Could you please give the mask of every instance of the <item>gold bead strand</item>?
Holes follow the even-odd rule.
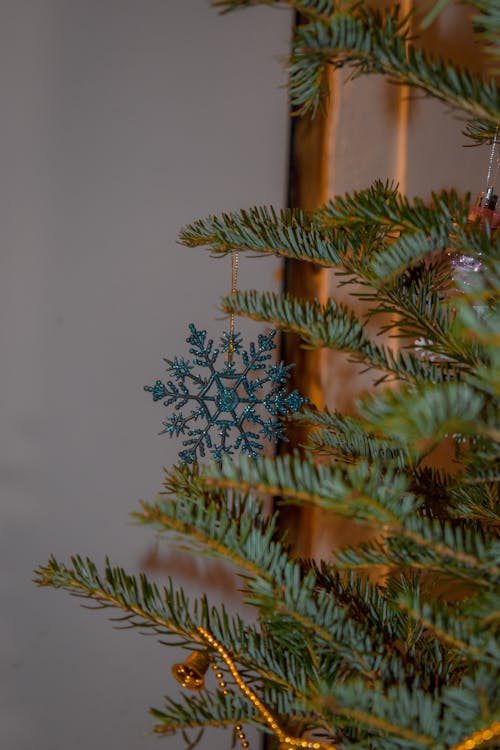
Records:
[[[500,721],[495,721],[487,727],[481,730],[475,732],[449,750],[475,750],[491,740],[495,737],[500,736]]]
[[[237,284],[239,265],[239,254],[237,250],[233,250],[231,256],[231,296],[237,291]],[[230,313],[229,340],[228,344],[227,357],[229,364],[232,364],[235,349],[234,345],[235,323],[235,317],[234,313]]]
[[[227,687],[226,683],[224,679],[224,675],[219,666],[216,662],[212,663],[212,668],[221,690],[224,696],[228,695],[229,691]],[[239,723],[235,725],[235,732],[238,739],[240,740],[243,750],[248,750],[249,746],[249,742],[247,741],[245,733],[244,733],[242,724]]]
[[[236,734],[241,743],[242,747],[244,750],[248,750],[249,746],[249,742],[246,739],[245,733],[243,732],[243,728],[241,724],[236,724],[235,727]]]
[[[216,662],[212,663],[212,668],[222,693],[224,696],[228,695],[229,691],[227,688],[223,673]]]
[[[254,706],[283,746],[289,750],[300,748],[304,750],[336,750],[335,746],[322,742],[308,740],[289,736],[281,727],[272,713],[244,681],[240,675],[236,667],[234,662],[224,647],[219,643],[215,637],[202,627],[198,625],[197,629],[200,634],[217,653],[224,662],[238,687],[245,696]]]

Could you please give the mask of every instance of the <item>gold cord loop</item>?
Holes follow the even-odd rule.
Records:
[[[237,284],[239,265],[239,254],[237,250],[233,250],[231,256],[231,296],[237,291]],[[230,365],[233,361],[233,357],[235,348],[234,345],[235,321],[235,315],[231,311],[230,315],[229,338],[227,354],[227,358]]]

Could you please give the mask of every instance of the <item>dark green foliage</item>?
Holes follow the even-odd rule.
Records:
[[[292,52],[289,64],[291,100],[297,112],[316,111],[325,92],[323,74],[326,66],[345,67],[352,70],[353,76],[381,73],[393,82],[410,86],[459,110],[470,117],[465,133],[477,141],[491,140],[499,123],[499,97],[495,79],[485,80],[471,74],[457,63],[431,55],[414,45],[415,32],[410,22],[411,16],[402,16],[398,5],[382,10],[370,8],[370,3],[352,1],[316,0],[220,0],[214,4],[225,12],[239,8],[258,5],[294,8],[308,20],[298,28],[292,44]],[[490,54],[498,72],[500,19],[500,11],[497,0],[476,0],[467,3],[479,11],[474,17],[474,27],[480,41]],[[437,0],[424,22],[425,27],[450,1]]]
[[[183,245],[206,247],[216,256],[235,250],[291,258],[336,269],[353,301],[364,300],[371,326],[346,303],[331,299],[324,305],[284,295],[243,291],[224,299],[224,310],[255,318],[300,335],[306,347],[328,347],[347,352],[355,368],[371,369],[377,387],[358,400],[356,414],[347,415],[311,407],[297,417],[312,430],[303,454],[272,458],[231,457],[217,463],[168,470],[164,490],[154,503],[144,503],[135,518],[193,552],[230,561],[237,569],[246,601],[255,608],[256,620],[251,624],[202,598],[192,604],[171,582],[162,590],[142,576],[138,580],[107,564],[102,575],[92,562],[74,558],[70,567],[51,560],[37,571],[37,583],[60,588],[122,613],[123,625],[157,633],[163,641],[201,649],[205,642],[196,627],[206,627],[232,654],[241,675],[294,737],[310,730],[343,750],[451,750],[475,731],[500,720],[500,506],[499,397],[500,385],[500,232],[493,236],[488,226],[468,219],[470,199],[445,190],[427,201],[406,199],[392,183],[377,182],[365,190],[335,198],[314,213],[261,207],[201,219],[180,232]],[[409,84],[466,114],[469,133],[478,140],[490,140],[500,120],[500,109],[495,80],[484,80],[412,46],[408,22],[396,9],[381,13],[363,3],[326,0],[225,0],[216,4],[223,12],[250,5],[289,6],[307,16],[294,39],[290,64],[292,101],[301,112],[319,106],[324,66],[349,66],[355,75],[379,72],[396,82]],[[281,503],[307,506],[350,519],[372,532],[365,542],[338,549],[323,562],[295,559],[279,526],[279,515],[266,512],[269,496]],[[166,698],[163,708],[153,710],[157,733],[229,725],[241,719],[269,729],[251,704],[239,693],[224,696],[209,686],[194,697]],[[495,61],[499,55],[500,5],[476,0],[473,25]],[[428,456],[445,444],[454,454],[448,470],[433,467]],[[426,23],[431,23],[447,3],[429,3]],[[464,256],[475,261],[476,271],[465,271],[455,260]]]

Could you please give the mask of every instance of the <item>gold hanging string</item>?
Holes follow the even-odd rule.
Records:
[[[254,706],[283,746],[288,750],[294,750],[296,747],[304,750],[337,750],[334,746],[323,742],[306,740],[289,736],[279,725],[275,717],[259,698],[246,684],[239,674],[237,670],[234,662],[224,647],[206,630],[202,627],[198,625],[197,630],[210,646],[215,649],[219,656],[224,661],[236,684],[241,691]]]
[[[492,175],[493,163],[495,155],[498,142],[499,129],[497,126],[495,133],[492,143],[491,148],[488,166],[486,181],[486,188],[494,187],[493,186],[495,182],[497,174],[499,163],[499,159],[497,158],[495,173],[492,180]]]
[[[231,256],[231,296],[237,291],[237,284],[239,265],[239,254],[238,250],[233,250]],[[230,315],[229,336],[227,355],[228,364],[232,364],[235,349],[234,345],[235,323],[235,315],[231,311]]]

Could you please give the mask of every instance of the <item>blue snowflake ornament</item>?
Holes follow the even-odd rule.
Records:
[[[263,449],[262,439],[273,441],[286,438],[280,417],[299,410],[308,400],[295,391],[289,392],[286,386],[292,366],[279,363],[269,364],[274,344],[275,331],[259,335],[257,345],[253,341],[245,351],[239,332],[221,336],[221,349],[215,348],[212,339],[207,339],[207,332],[190,324],[190,334],[186,340],[190,346],[189,352],[193,357],[192,361],[177,356],[172,360],[166,359],[167,371],[173,378],[165,383],[158,379],[153,386],[145,386],[144,390],[152,394],[154,401],[162,401],[165,407],[173,406],[174,412],[162,423],[164,427],[161,433],[174,437],[185,436],[179,456],[183,463],[189,464],[206,455],[207,450],[214,459],[220,460],[224,454],[231,454],[239,450],[254,457]],[[221,350],[224,361],[218,362]]]

